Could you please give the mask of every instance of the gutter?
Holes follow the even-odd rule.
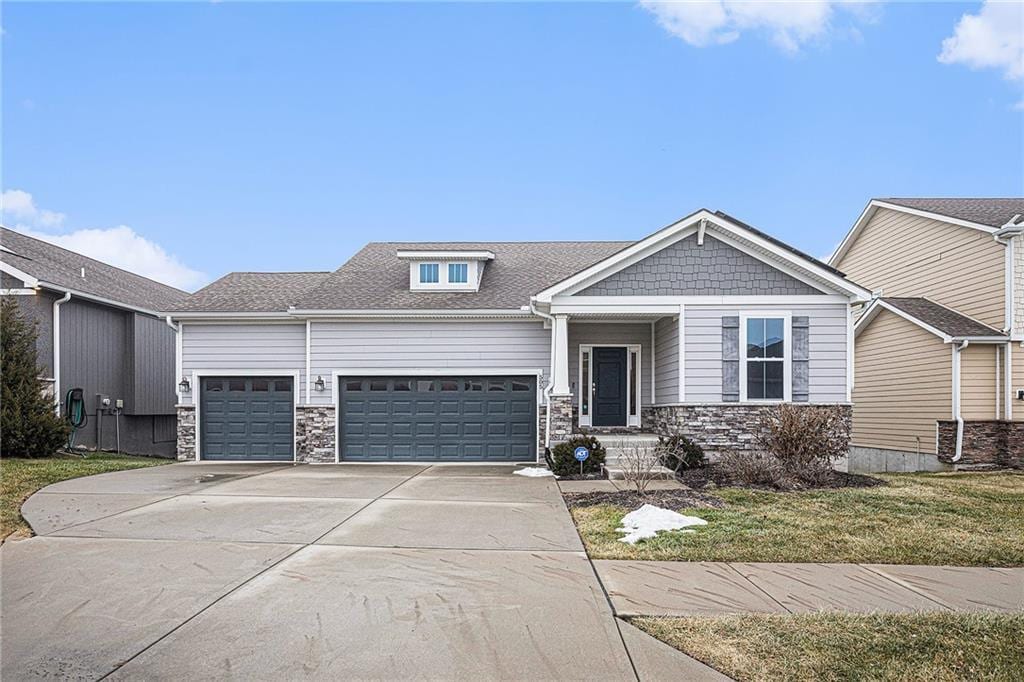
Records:
[[[172,315],[167,315],[164,319],[168,327],[170,327],[175,334],[175,382],[176,404],[181,404],[182,400],[182,395],[178,388],[178,376],[181,372],[181,327],[180,323],[176,324],[172,321]]]
[[[957,345],[953,346],[953,416],[957,424],[955,453],[950,462],[955,463],[962,458],[964,423],[961,410],[961,362],[960,353],[969,346],[970,340],[963,340]]]
[[[534,315],[548,320],[551,326],[551,340],[549,354],[549,375],[548,382],[543,391],[545,399],[545,436],[544,443],[545,449],[550,448],[551,408],[550,399],[554,384],[555,339],[555,321],[553,316],[548,313],[545,313],[536,308],[536,298],[531,298],[529,306],[529,311]]]
[[[69,301],[72,297],[71,291],[65,291],[64,295],[61,299],[56,299],[53,303],[53,337],[52,350],[53,358],[54,404],[55,411],[58,417],[60,416],[61,400],[61,391],[60,380],[61,376],[60,367],[60,318],[59,309],[61,305]]]

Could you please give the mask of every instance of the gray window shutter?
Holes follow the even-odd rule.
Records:
[[[739,402],[739,379],[740,339],[739,316],[723,316],[722,322],[722,402]]]
[[[792,328],[792,402],[809,402],[809,316],[793,316],[791,324]]]

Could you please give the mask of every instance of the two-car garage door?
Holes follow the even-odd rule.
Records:
[[[343,377],[339,380],[338,428],[340,459],[354,461],[534,461],[537,455],[537,381],[535,376],[461,376],[439,377],[405,376]],[[294,457],[294,380],[290,377],[202,377],[200,384],[200,450],[202,459],[291,461]]]
[[[342,377],[340,381],[341,459],[363,461],[533,461],[536,457],[536,377],[503,376],[399,377]]]

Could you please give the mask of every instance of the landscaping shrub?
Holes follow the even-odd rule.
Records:
[[[749,486],[764,486],[781,489],[790,488],[790,481],[786,470],[778,459],[770,454],[756,451],[747,451],[743,452],[731,450],[722,452],[716,464],[734,483]]]
[[[705,466],[707,462],[702,447],[685,436],[676,434],[668,437],[659,437],[658,451],[662,465],[676,472]]]
[[[551,449],[551,469],[558,476],[566,476],[580,473],[580,464],[574,457],[575,448],[582,446],[587,448],[590,452],[590,456],[583,464],[583,473],[598,473],[605,462],[606,449],[597,438],[591,435],[577,434]]]
[[[38,378],[36,342],[38,333],[34,325],[23,318],[15,302],[10,298],[0,301],[0,435],[0,457],[42,457],[52,455],[64,442],[67,435],[66,424],[55,414],[53,400],[43,393],[43,384]]]
[[[762,448],[773,455],[791,476],[807,484],[816,485],[831,477],[833,461],[847,453],[849,445],[849,431],[841,408],[837,406],[797,406],[789,404],[781,404],[765,412],[761,418],[759,443]]]

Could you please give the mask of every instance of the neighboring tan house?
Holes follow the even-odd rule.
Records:
[[[62,415],[68,390],[81,388],[88,422],[75,433],[75,445],[90,448],[116,449],[119,437],[121,450],[129,453],[173,456],[175,452],[175,331],[155,312],[175,306],[188,297],[188,293],[2,227],[0,231],[0,295],[16,299],[22,312],[38,326],[37,354],[41,377],[49,384],[56,408]]]
[[[954,199],[894,198],[872,200],[829,261],[877,296],[857,318],[851,470],[913,470],[998,464],[1020,466],[1024,451],[1024,301],[1024,199]]]
[[[712,452],[751,448],[759,417],[766,407],[783,402],[838,405],[849,414],[853,339],[852,303],[867,301],[871,293],[847,280],[842,273],[720,212],[699,211],[637,242],[370,243],[335,272],[229,274],[167,311],[179,326],[178,458],[183,460],[390,461],[538,462],[546,444],[566,438],[574,429],[690,434]]]

